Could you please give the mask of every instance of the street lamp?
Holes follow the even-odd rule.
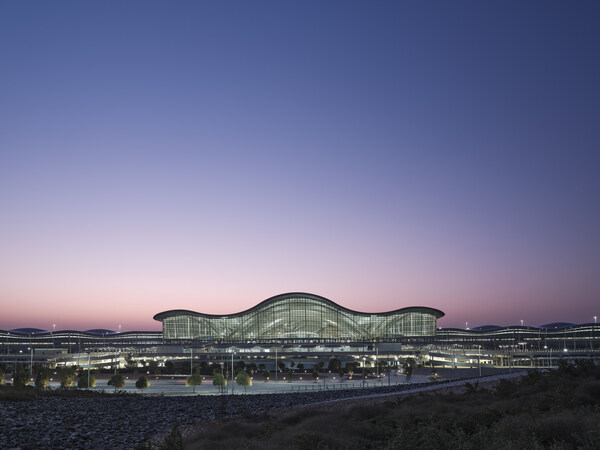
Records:
[[[362,369],[363,375],[363,388],[365,384],[366,372],[365,367],[366,361],[365,363],[366,359],[363,355],[362,361],[363,359],[363,365]]]
[[[376,357],[375,361],[376,369],[376,375],[378,379],[379,377],[379,369],[378,352],[378,348],[376,345]]]
[[[30,378],[32,378],[33,364],[33,349],[32,347],[28,347],[28,351],[29,349],[31,354],[30,365]]]
[[[592,326],[592,339],[590,339],[590,344],[592,348],[593,351],[593,343],[592,345],[593,339],[593,333],[595,330],[595,326],[597,323],[597,316],[593,316],[594,320],[594,324],[595,324],[593,328]]]
[[[467,320],[465,323],[465,329],[468,330],[469,329],[468,325],[469,323]]]
[[[523,326],[524,322],[522,318],[520,321],[521,322],[521,326]]]
[[[483,376],[482,375],[481,370],[481,345],[477,346],[479,347],[478,364],[479,368],[479,377]]]
[[[232,395],[234,392],[234,355],[235,353],[232,347],[231,366],[231,377]]]

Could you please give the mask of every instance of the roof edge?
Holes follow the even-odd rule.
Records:
[[[177,315],[189,315],[198,317],[213,318],[222,318],[239,317],[251,313],[264,306],[293,297],[300,296],[323,302],[351,314],[355,314],[364,316],[377,315],[384,316],[401,313],[414,312],[425,312],[435,315],[438,320],[446,314],[438,309],[421,306],[412,306],[384,312],[361,312],[350,309],[336,303],[324,297],[313,294],[302,292],[290,292],[271,297],[246,310],[230,314],[209,314],[188,310],[181,309],[169,310],[158,313],[153,317],[154,320],[161,321],[167,318]]]

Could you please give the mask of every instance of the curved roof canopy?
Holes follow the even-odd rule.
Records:
[[[541,325],[537,328],[548,329],[555,329],[566,328],[570,327],[575,326],[575,324],[564,322],[556,322],[548,324],[542,325]]]
[[[98,335],[117,334],[117,332],[113,330],[103,329],[92,329],[84,331],[86,333]]]
[[[482,325],[484,326],[473,327],[469,330],[474,331],[482,331],[482,332],[498,330],[503,328],[503,327],[496,325]]]
[[[230,318],[243,316],[270,305],[292,298],[300,297],[307,298],[318,301],[346,312],[357,315],[368,316],[376,315],[379,316],[384,316],[402,313],[417,312],[431,314],[438,319],[446,315],[441,311],[433,308],[418,306],[407,307],[385,312],[375,313],[371,313],[355,311],[344,307],[324,297],[313,294],[300,292],[293,292],[278,295],[271,297],[248,309],[237,313],[220,315],[208,314],[187,310],[170,310],[158,313],[153,318],[158,321],[162,321],[167,318],[183,315],[210,318]]]
[[[49,331],[37,328],[19,328],[15,329],[9,331],[19,334],[25,334],[29,335],[38,334],[49,333]]]

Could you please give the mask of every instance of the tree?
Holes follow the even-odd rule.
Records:
[[[353,363],[351,363],[346,365],[346,369],[350,380],[352,378],[355,371],[356,365]]]
[[[335,358],[331,358],[329,361],[328,369],[333,372],[336,372],[340,370],[341,366],[341,362],[339,359]]]
[[[50,375],[48,369],[43,367],[42,366],[37,373],[35,381],[35,386],[40,389],[44,389],[48,387]]]
[[[235,379],[236,383],[241,386],[245,386],[244,387],[246,393],[247,386],[251,386],[252,384],[252,380],[249,374],[245,371],[240,371],[237,375]]]
[[[150,382],[149,381],[146,377],[142,376],[140,376],[136,382],[135,384],[137,388],[143,391],[143,390],[148,388],[150,386]]]
[[[87,370],[81,372],[78,379],[78,387],[81,388],[86,388],[95,387],[96,385],[96,378],[93,374],[89,373],[89,375]],[[89,386],[88,383],[88,377],[89,379]]]
[[[0,385],[4,385],[5,381],[5,371],[3,367],[0,367]]]
[[[60,372],[60,382],[61,388],[69,388],[74,387],[76,375],[77,371],[75,367],[64,367]]]
[[[264,370],[262,373],[262,374],[265,379],[265,381],[268,381],[270,377],[270,371],[268,370]]]
[[[114,386],[116,393],[117,388],[125,388],[125,380],[124,376],[120,374],[117,374],[112,376],[108,382],[109,387],[110,385]]]
[[[158,362],[154,360],[150,360],[148,364],[149,369],[152,374],[158,374],[160,373],[160,369],[158,367]]]
[[[313,369],[312,373],[312,377],[316,380],[318,379],[319,375],[317,370],[315,369]]]
[[[304,370],[304,365],[303,363],[299,363],[298,365],[297,363],[297,369],[300,370]]]
[[[249,372],[253,376],[257,369],[257,365],[254,363],[249,363],[246,367]]]
[[[213,385],[218,387],[220,392],[223,392],[225,387],[227,386],[227,381],[223,375],[219,373],[215,373],[214,376],[213,381]]]
[[[13,372],[13,386],[18,387],[24,387],[28,386],[29,382],[29,376],[25,371],[21,365],[22,364],[17,364]]]
[[[195,394],[195,390],[196,386],[201,385],[203,380],[202,375],[197,371],[192,375],[186,378],[186,386],[191,386],[193,387],[193,391]]]
[[[165,372],[169,374],[175,373],[174,372],[174,365],[173,361],[169,360],[168,359],[165,363]]]

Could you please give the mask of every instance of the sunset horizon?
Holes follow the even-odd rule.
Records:
[[[293,291],[315,293],[356,311],[376,312],[425,305],[445,312],[438,326],[545,324],[553,322],[590,323],[600,312],[600,209],[598,205],[600,37],[596,3],[527,2],[509,6],[500,3],[316,2],[176,2],[0,2],[0,280],[0,329],[28,328],[160,330],[153,314],[173,308],[220,314],[241,312],[272,296]]]

